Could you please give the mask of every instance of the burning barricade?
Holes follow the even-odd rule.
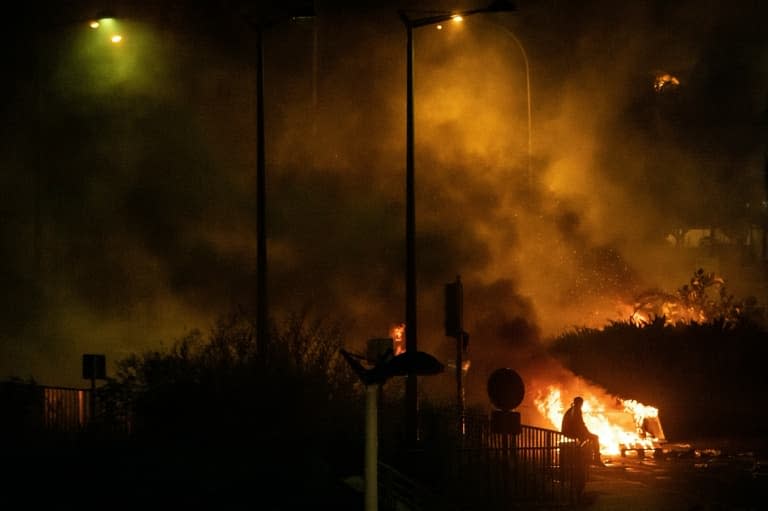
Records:
[[[606,399],[588,391],[580,391],[579,395],[584,397],[583,417],[588,429],[599,437],[601,455],[624,455],[628,452],[633,452],[641,457],[645,455],[645,451],[659,452],[666,440],[656,408],[635,401],[618,398]],[[561,389],[556,386],[549,386],[546,390],[540,391],[534,400],[537,409],[551,424],[555,429],[559,429],[563,415],[568,406],[563,400]]]

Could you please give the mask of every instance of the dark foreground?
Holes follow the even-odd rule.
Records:
[[[331,508],[337,511],[363,509],[363,497],[315,462],[297,459],[294,469],[281,474],[260,463],[257,452],[250,456],[222,453],[203,457],[193,454],[193,449],[172,452],[138,447],[127,443],[93,443],[77,445],[30,445],[5,448],[2,454],[4,474],[0,480],[3,500],[28,507],[54,506],[58,509],[81,509],[94,506],[111,510],[163,507],[170,509],[252,509],[279,510]],[[661,454],[648,453],[642,458],[631,452],[625,457],[605,457],[606,468],[592,468],[582,502],[569,508],[587,511],[666,511],[731,510],[754,511],[768,509],[768,475],[756,469],[758,462],[768,460],[768,452],[761,445],[733,445],[727,442],[698,442],[694,444],[668,444]]]
[[[0,452],[3,474],[0,478],[0,502],[17,502],[17,508],[39,509],[45,507],[60,510],[106,509],[110,511],[148,509],[220,510],[237,509],[281,510],[334,508],[339,511],[361,509],[363,497],[330,473],[322,463],[294,457],[293,467],[288,469],[265,462],[258,452],[229,450],[203,453],[192,444],[186,449],[141,446],[130,442],[79,442],[53,445],[24,445],[4,449]]]
[[[662,511],[747,510],[754,511],[768,509],[768,474],[760,472],[758,462],[768,460],[768,452],[757,441],[751,445],[734,445],[730,442],[716,441],[702,441],[689,444],[685,443],[669,444],[659,456],[648,454],[642,458],[631,452],[625,457],[606,458],[606,468],[593,468],[582,502],[576,508],[593,511],[623,510],[634,511]]]

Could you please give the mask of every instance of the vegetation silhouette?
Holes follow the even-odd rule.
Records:
[[[676,313],[673,317],[650,315],[640,322],[635,317],[610,323],[602,329],[576,328],[557,337],[548,349],[574,372],[605,387],[616,395],[632,396],[643,402],[657,406],[668,438],[689,440],[698,438],[731,437],[764,437],[768,430],[768,414],[762,405],[768,385],[768,377],[763,356],[767,332],[764,311],[753,297],[739,300],[728,293],[722,280],[700,269],[696,271],[688,284],[680,287],[677,293],[664,295]]]
[[[99,389],[97,425],[104,431],[114,432],[127,425],[129,437],[103,436],[109,443],[95,443],[78,451],[76,464],[61,456],[72,476],[96,465],[102,469],[93,477],[101,495],[129,494],[121,502],[127,508],[143,502],[197,508],[234,507],[244,501],[263,508],[293,509],[330,505],[337,509],[360,509],[363,496],[342,483],[347,476],[362,474],[365,414],[363,384],[341,356],[345,332],[343,323],[313,316],[305,309],[271,325],[268,352],[258,352],[253,318],[241,309],[222,316],[206,334],[194,329],[165,348],[149,350],[118,361],[116,374]],[[760,407],[768,384],[762,356],[766,336],[765,315],[754,299],[739,300],[728,293],[722,280],[699,269],[688,284],[663,298],[677,307],[668,310],[691,312],[670,317],[649,313],[641,323],[632,318],[607,324],[603,329],[576,328],[556,338],[548,349],[576,373],[603,386],[613,394],[629,396],[658,407],[669,440],[731,435],[765,438],[768,431],[768,413]],[[457,450],[454,402],[425,399],[420,410],[423,437],[419,454],[403,450],[402,380],[394,378],[381,389],[379,403],[381,460],[432,488],[446,490],[454,479],[452,454]],[[35,382],[11,387],[14,399]],[[66,487],[66,470],[56,471],[61,487]],[[647,293],[637,304],[650,304]],[[31,459],[25,450],[17,459]],[[21,425],[8,423],[8,428],[18,430]]]
[[[270,329],[269,352],[257,352],[255,324],[242,310],[220,317],[206,337],[198,330],[191,331],[168,348],[133,354],[118,362],[116,375],[100,390],[100,401],[109,415],[130,421],[133,463],[148,463],[169,472],[156,475],[160,481],[176,481],[203,500],[249,495],[261,504],[280,503],[280,508],[294,508],[325,500],[342,503],[345,498],[356,498],[340,486],[342,477],[360,469],[362,454],[363,403],[360,385],[339,354],[343,339],[343,325],[324,319],[311,319],[307,311],[294,314]]]
[[[662,316],[667,323],[679,323],[702,322],[706,323],[721,322],[726,325],[750,322],[766,326],[765,309],[759,305],[754,295],[739,300],[728,291],[725,280],[713,272],[708,272],[700,268],[693,273],[688,283],[678,288],[675,292],[671,293],[656,289],[651,289],[637,295],[635,299],[634,312],[630,320],[635,323],[642,324],[657,320]]]

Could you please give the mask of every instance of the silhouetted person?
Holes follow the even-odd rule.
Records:
[[[570,407],[565,413],[562,420],[561,432],[567,437],[578,440],[591,449],[592,461],[594,465],[604,466],[600,456],[598,436],[589,431],[589,430],[584,422],[582,412],[583,398],[576,396]]]

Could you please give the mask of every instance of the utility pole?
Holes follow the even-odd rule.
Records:
[[[463,354],[466,348],[468,338],[468,334],[463,330],[463,286],[459,276],[457,276],[455,282],[451,283],[445,285],[445,335],[456,339],[456,356],[455,360],[456,368],[457,423],[459,436],[462,437],[464,432],[464,396],[463,373]]]

